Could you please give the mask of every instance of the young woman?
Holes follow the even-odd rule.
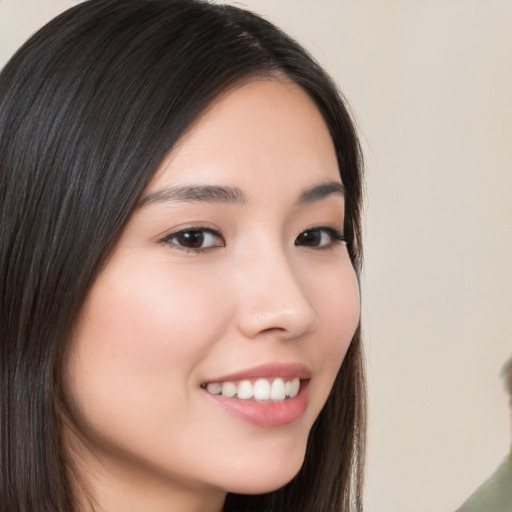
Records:
[[[359,145],[349,113],[330,79],[301,47],[268,22],[239,8],[193,0],[92,0],[74,7],[45,26],[19,50],[0,74],[0,323],[1,335],[0,508],[3,512],[254,511],[336,512],[360,509],[364,442],[364,386],[359,321],[361,167]]]

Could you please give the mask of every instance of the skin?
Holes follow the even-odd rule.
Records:
[[[303,191],[328,182],[341,183],[332,140],[317,108],[300,88],[287,80],[253,80],[225,92],[196,122],[160,166],[129,221],[115,250],[91,289],[75,327],[65,367],[65,384],[69,413],[64,430],[64,440],[98,509],[106,512],[221,511],[226,492],[264,493],[286,484],[301,469],[309,430],[325,402],[360,318],[358,282],[344,244],[332,238],[329,231],[317,229],[319,245],[295,242],[305,230],[318,227],[343,230],[344,198],[338,191],[300,204]],[[221,408],[200,385],[209,380],[270,362],[302,363],[311,370],[307,408],[301,418],[287,425],[269,428],[255,425]],[[169,186],[210,185],[236,188],[244,196],[242,201],[175,200],[168,195]],[[188,250],[173,233],[191,228],[216,230],[219,236],[207,232],[200,250]]]

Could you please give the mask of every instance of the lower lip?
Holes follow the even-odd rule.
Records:
[[[306,409],[308,397],[308,387],[309,381],[301,381],[301,385],[298,393],[295,397],[279,402],[260,402],[249,399],[245,400],[216,395],[204,391],[222,407],[229,412],[255,425],[263,427],[277,427],[287,425],[296,421],[302,417]]]

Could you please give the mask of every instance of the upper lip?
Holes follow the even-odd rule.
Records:
[[[295,363],[271,363],[259,365],[251,368],[242,370],[226,375],[209,379],[205,382],[209,383],[233,381],[238,381],[254,379],[275,377],[288,378],[311,379],[311,371],[305,364],[293,362]]]

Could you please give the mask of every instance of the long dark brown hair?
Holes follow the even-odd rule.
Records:
[[[33,36],[6,65],[0,76],[0,508],[2,512],[74,512],[79,510],[70,471],[72,465],[61,442],[59,424],[62,414],[61,371],[63,355],[72,325],[95,278],[118,239],[144,188],[175,143],[202,111],[229,86],[251,76],[285,75],[308,92],[326,121],[336,149],[341,177],[346,190],[345,232],[349,254],[359,276],[362,259],[360,217],[362,177],[360,148],[351,117],[333,82],[304,49],[269,22],[249,12],[234,7],[195,0],[89,0],[63,13]],[[365,391],[360,334],[358,327],[326,405],[311,430],[304,464],[298,475],[283,488],[261,496],[227,495],[225,511],[320,512],[360,511],[365,431]]]

